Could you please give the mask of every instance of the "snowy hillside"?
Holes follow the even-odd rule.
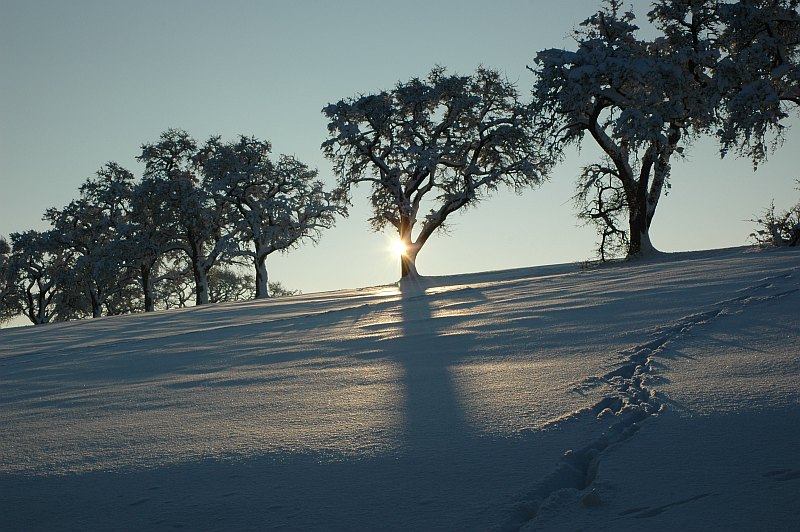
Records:
[[[567,265],[424,279],[423,286],[388,286],[0,331],[0,530],[77,529],[486,530],[789,530],[800,521],[800,252],[736,249],[667,255],[652,260],[587,269]]]

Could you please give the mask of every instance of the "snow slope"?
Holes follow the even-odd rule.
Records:
[[[798,526],[800,479],[800,252],[735,249],[666,255],[651,260],[587,269],[566,265],[424,279],[418,286],[388,286],[0,331],[0,529],[154,529],[419,530],[659,530],[692,529],[787,530]]]

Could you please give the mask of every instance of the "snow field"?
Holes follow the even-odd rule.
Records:
[[[0,490],[7,507],[0,518],[0,529],[101,528],[230,528],[440,530],[535,529],[666,529],[680,525],[777,527],[790,522],[789,499],[798,494],[798,412],[800,269],[797,251],[772,252],[737,249],[660,256],[651,260],[586,269],[568,265],[423,279],[422,286],[389,286],[0,331]],[[726,488],[731,478],[751,479],[742,489]],[[744,510],[758,503],[763,511],[749,514]]]

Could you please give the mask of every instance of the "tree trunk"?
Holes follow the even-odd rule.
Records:
[[[206,265],[206,261],[202,253],[203,243],[195,238],[190,230],[187,234],[187,239],[191,252],[190,254],[191,266],[195,283],[195,305],[208,304],[209,300],[208,266]]]
[[[637,204],[630,209],[629,220],[629,241],[628,258],[640,257],[650,255],[656,251],[650,239],[649,230],[653,216],[648,211],[646,197],[637,198]]]
[[[90,288],[86,291],[88,292],[91,305],[92,309],[92,318],[96,318],[101,317],[102,313],[102,304],[98,293],[94,288]]]
[[[419,277],[415,264],[416,257],[417,253],[409,250],[400,257],[401,263],[401,280],[406,279],[411,279]]]
[[[208,304],[209,300],[209,289],[207,272],[203,266],[197,262],[193,262],[192,266],[194,279],[195,281],[196,305]]]
[[[31,291],[30,287],[26,291],[27,305],[26,314],[29,319],[34,325],[38,325],[47,323],[46,312],[46,304],[44,296],[41,290],[36,296],[36,300],[34,303],[34,296]]]
[[[413,223],[411,219],[406,216],[402,217],[399,232],[399,236],[405,248],[405,252],[400,256],[401,268],[401,280],[419,277],[415,264],[416,258],[419,251],[419,246],[411,241],[413,227]]]
[[[154,312],[154,290],[152,278],[152,267],[143,263],[140,268],[142,288],[143,289],[145,312]]]
[[[255,299],[265,299],[270,297],[268,290],[268,274],[265,262],[266,260],[266,256],[259,257],[257,254],[254,259],[254,263],[256,275],[255,278],[256,288]]]
[[[651,255],[657,252],[650,239],[649,230],[660,198],[670,171],[670,159],[676,148],[681,136],[680,129],[674,126],[670,126],[667,136],[668,142],[664,145],[654,144],[649,151],[653,156],[651,160],[652,164],[646,164],[640,176],[638,185],[635,189],[631,189],[635,197],[630,209],[630,241],[628,257],[643,256]],[[652,171],[652,180],[650,177]]]

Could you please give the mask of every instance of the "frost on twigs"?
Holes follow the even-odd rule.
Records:
[[[594,226],[599,237],[597,252],[598,259],[603,262],[619,256],[623,256],[627,251],[629,244],[628,234],[624,227],[625,203],[624,190],[616,177],[614,168],[609,164],[591,164],[584,168],[578,184],[578,191],[573,198],[578,211],[578,218],[586,224]]]

